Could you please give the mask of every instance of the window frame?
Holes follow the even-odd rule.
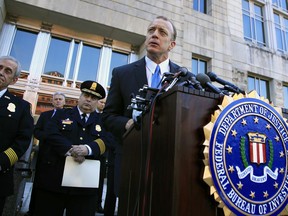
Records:
[[[242,9],[243,29],[243,35],[245,40],[253,43],[259,45],[257,46],[262,46],[266,47],[267,45],[267,37],[265,33],[266,33],[265,16],[265,11],[263,3],[256,1],[246,0],[242,0]],[[260,15],[255,12],[257,8],[255,8],[255,6],[259,7],[261,9],[261,13]],[[249,26],[247,27],[246,23],[244,18],[245,16],[249,18]],[[248,28],[250,33],[250,36],[245,35],[246,29],[246,28]],[[244,6],[244,2],[248,2],[248,11]],[[260,30],[256,28],[259,27],[258,23],[261,23],[261,32],[257,32]],[[263,41],[260,40],[258,36],[261,34],[262,35]]]
[[[270,83],[268,78],[264,78],[256,75],[250,74],[248,74],[247,81],[247,86],[248,92],[249,92],[253,90],[257,90],[255,91],[260,95],[258,96],[262,96],[269,100],[271,100],[270,89]],[[253,79],[254,85],[255,88],[250,90],[249,83],[250,83],[249,79]],[[264,82],[266,86],[265,85],[265,89],[266,90],[262,90],[261,85],[262,87],[261,82]],[[260,94],[264,91],[265,91],[266,96],[262,94]]]

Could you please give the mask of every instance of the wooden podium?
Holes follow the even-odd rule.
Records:
[[[118,216],[142,216],[146,215],[157,216],[171,216],[222,215],[222,210],[217,209],[217,203],[211,195],[209,187],[202,179],[204,170],[203,159],[203,145],[204,139],[203,126],[210,122],[211,115],[220,103],[221,99],[218,94],[189,89],[185,87],[180,87],[176,86],[167,92],[163,93],[157,100],[155,108],[155,121],[153,125],[151,145],[148,143],[149,137],[150,122],[148,113],[143,116],[141,131],[133,128],[126,133],[124,137],[122,161]],[[148,156],[150,163],[149,169],[147,169],[147,149],[150,149]]]

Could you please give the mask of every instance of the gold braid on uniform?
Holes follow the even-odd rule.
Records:
[[[101,155],[105,153],[106,148],[105,144],[102,139],[96,139],[98,140],[93,140],[98,144],[100,151],[100,153]]]
[[[7,155],[8,159],[9,158],[11,166],[15,164],[18,160],[18,157],[14,150],[12,148],[8,148],[8,149],[3,152]]]

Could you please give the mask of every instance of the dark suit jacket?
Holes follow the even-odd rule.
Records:
[[[0,172],[0,196],[5,196],[13,194],[14,187],[13,182],[13,171],[15,162],[25,153],[30,144],[33,131],[34,124],[32,114],[31,116],[30,104],[26,101],[13,95],[7,91],[0,99],[0,161],[0,165],[2,169]]]
[[[34,129],[34,137],[38,139],[40,143],[46,139],[47,135],[46,131],[45,133],[45,129],[47,126],[47,124],[51,119],[54,112],[54,109],[41,113],[41,115],[39,117]]]
[[[106,128],[111,131],[117,140],[118,144],[115,150],[115,191],[117,195],[118,193],[120,177],[120,173],[122,145],[122,137],[125,132],[125,126],[128,120],[132,118],[132,110],[127,110],[127,106],[131,104],[131,94],[138,95],[139,88],[143,88],[144,84],[148,84],[146,73],[146,68],[145,57],[139,60],[130,64],[118,67],[113,69],[111,83],[106,103],[102,116]],[[174,73],[177,72],[180,66],[175,64],[170,61],[170,72]]]
[[[37,188],[61,193],[82,194],[89,194],[96,193],[96,189],[65,187],[61,186],[66,156],[65,155],[73,145],[85,144],[89,145],[92,150],[93,155],[85,157],[88,159],[99,159],[100,151],[97,141],[102,140],[106,145],[105,133],[99,113],[94,112],[90,114],[89,118],[85,124],[83,124],[77,108],[76,106],[72,109],[66,109],[58,110],[52,120],[48,122],[47,131],[47,135],[45,141],[39,150],[37,169]]]

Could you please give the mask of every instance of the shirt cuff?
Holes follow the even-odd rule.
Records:
[[[84,145],[86,146],[88,150],[88,154],[89,156],[92,155],[92,151],[91,147],[86,144]]]

